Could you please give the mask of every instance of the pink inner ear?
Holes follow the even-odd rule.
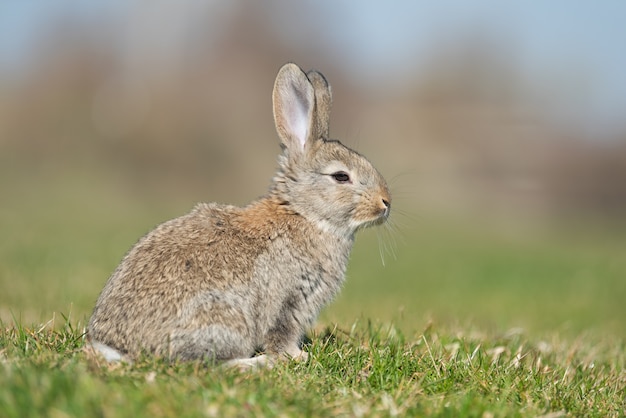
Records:
[[[291,134],[296,137],[303,150],[308,136],[308,131],[309,119],[307,103],[304,103],[297,99],[290,102],[287,111],[286,119],[288,122]]]
[[[294,92],[293,96],[286,101],[285,120],[291,135],[295,137],[300,145],[301,149],[303,149],[307,139],[309,128],[309,110],[306,98],[300,96]]]

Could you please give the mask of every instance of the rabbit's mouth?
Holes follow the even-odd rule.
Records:
[[[386,222],[390,215],[391,207],[391,202],[386,199],[381,199],[381,206],[375,209],[372,214],[372,218],[369,219],[362,223],[358,228],[365,228],[373,226],[377,226],[382,224]]]
[[[389,217],[390,213],[390,204],[387,204],[384,209],[381,209],[379,214],[375,220],[374,219],[374,224],[376,225],[380,225],[387,221]]]

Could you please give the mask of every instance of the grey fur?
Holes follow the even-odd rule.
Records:
[[[197,205],[190,213],[162,224],[146,235],[129,251],[108,281],[98,299],[88,327],[88,337],[93,347],[111,360],[132,359],[142,352],[181,360],[200,359],[222,361],[246,367],[271,363],[281,357],[307,357],[297,346],[304,331],[314,323],[322,307],[332,300],[341,287],[356,231],[363,227],[384,222],[389,215],[391,198],[385,180],[367,159],[336,141],[327,139],[332,96],[329,84],[320,73],[313,71],[306,74],[294,64],[285,64],[278,73],[273,92],[274,117],[283,150],[279,160],[279,168],[266,195],[243,208],[211,203]],[[350,182],[340,182],[331,175],[344,170],[350,177]],[[268,355],[250,358],[260,346]]]

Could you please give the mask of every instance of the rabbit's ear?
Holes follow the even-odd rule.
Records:
[[[314,117],[315,133],[318,137],[327,138],[329,137],[329,127],[330,111],[332,103],[332,91],[330,86],[324,76],[320,73],[314,70],[307,72],[307,76],[314,88],[315,98],[316,103]]]
[[[313,115],[315,107],[315,92],[313,86],[303,71],[296,64],[288,63],[281,68],[276,79],[273,92],[273,109],[276,128],[282,142],[290,151],[302,152],[315,127],[313,123]]]

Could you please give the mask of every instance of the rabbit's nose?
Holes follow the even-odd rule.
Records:
[[[381,200],[384,207],[383,210],[383,216],[385,217],[389,216],[391,204],[390,200],[389,200],[386,198],[382,198]]]

